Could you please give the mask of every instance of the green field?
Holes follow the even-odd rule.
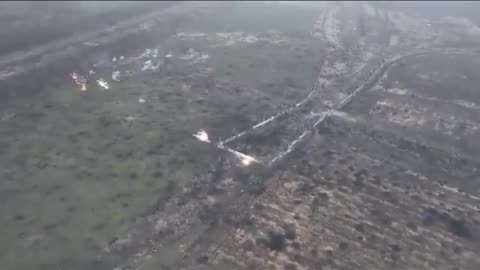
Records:
[[[208,129],[213,140],[230,135],[294,103],[311,89],[320,61],[321,46],[308,35],[319,11],[315,9],[258,3],[236,4],[221,14],[214,12],[197,18],[198,23],[177,30],[184,32],[203,32],[215,37],[218,32],[241,32],[263,38],[258,43],[233,46],[218,46],[222,41],[211,39],[182,40],[174,36],[157,42],[162,56],[170,52],[181,56],[189,48],[209,54],[206,63],[189,64],[176,58],[163,64],[158,71],[138,72],[138,65],[133,76],[111,83],[111,89],[103,91],[93,83],[86,92],[80,91],[65,74],[52,74],[39,89],[38,96],[14,101],[3,109],[4,115],[11,115],[0,122],[0,172],[1,212],[0,225],[3,229],[3,238],[0,244],[0,263],[4,269],[105,269],[111,265],[94,264],[95,258],[116,237],[121,237],[158,202],[181,191],[181,187],[196,177],[206,174],[212,162],[217,158],[210,145],[199,143],[191,135],[201,128]],[[269,31],[274,31],[288,42],[278,44],[272,43],[266,38]],[[102,68],[95,76],[110,79],[112,68]]]

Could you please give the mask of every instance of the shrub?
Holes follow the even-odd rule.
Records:
[[[280,232],[276,231],[271,231],[268,235],[269,238],[268,245],[269,248],[274,251],[281,251],[285,250],[286,246],[286,242],[285,235]]]

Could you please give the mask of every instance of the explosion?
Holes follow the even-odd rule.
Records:
[[[85,91],[87,90],[86,83],[87,83],[87,79],[79,74],[75,72],[74,72],[70,74],[71,77],[80,88],[81,91]]]
[[[255,162],[260,164],[260,162],[253,157],[242,153],[231,149],[225,149],[230,152],[231,152],[241,160],[242,165],[246,167],[250,165]]]
[[[248,166],[252,164],[253,162],[261,164],[260,162],[253,157],[240,152],[227,147],[220,143],[216,144],[217,148],[218,148],[231,153],[237,157],[238,158],[239,158],[243,166]],[[200,141],[209,143],[212,141],[210,141],[207,133],[205,130],[201,129],[195,134],[192,135]]]
[[[242,161],[241,160],[243,166],[248,166],[254,161],[256,160],[252,157],[247,157],[249,158],[243,158]]]
[[[208,143],[212,142],[209,139],[208,135],[205,130],[203,130],[203,129],[199,131],[195,134],[192,135],[200,141],[206,142]]]
[[[98,79],[97,82],[99,85],[105,89],[109,89],[109,86],[107,81],[103,79]]]

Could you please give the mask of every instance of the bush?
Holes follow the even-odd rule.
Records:
[[[165,190],[167,194],[173,194],[176,189],[176,182],[172,180],[168,180]]]
[[[462,220],[451,219],[448,225],[448,231],[460,237],[467,238],[471,238],[472,234],[471,232],[467,226],[465,220],[462,219]]]
[[[340,242],[339,244],[339,248],[343,250],[347,249],[348,247],[348,243],[344,242]]]
[[[297,236],[296,231],[295,224],[288,223],[290,224],[284,224],[283,228],[285,231],[285,238],[291,240],[297,239],[296,238]]]
[[[269,238],[268,246],[271,250],[276,251],[281,251],[285,250],[286,246],[286,242],[285,235],[280,232],[276,231],[271,231],[268,236]]]
[[[291,263],[289,263],[285,265],[284,269],[287,270],[296,270],[298,269],[296,265]]]
[[[207,264],[209,259],[208,260],[208,256],[206,255],[202,255],[197,258],[197,262],[201,264]]]

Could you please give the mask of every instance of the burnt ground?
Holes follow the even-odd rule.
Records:
[[[478,153],[476,146],[478,119],[476,81],[476,53],[462,50],[436,50],[432,48],[450,47],[451,42],[442,40],[446,32],[437,32],[433,24],[426,35],[417,36],[409,31],[402,33],[402,25],[395,25],[395,17],[400,18],[406,14],[387,14],[366,8],[365,12],[392,23],[376,35],[367,35],[362,55],[348,43],[353,34],[343,31],[341,25],[348,25],[348,18],[336,18],[340,24],[338,32],[346,35],[345,40],[324,28],[329,42],[343,47],[350,55],[330,53],[321,71],[318,107],[317,111],[305,104],[306,112],[299,110],[285,117],[280,117],[271,127],[263,126],[230,143],[232,147],[265,157],[273,152],[265,144],[275,145],[272,149],[277,152],[286,133],[304,129],[309,120],[299,121],[302,115],[308,119],[312,113],[332,108],[337,110],[320,122],[294,151],[270,171],[270,175],[258,175],[252,183],[262,186],[265,191],[259,195],[253,191],[228,209],[227,221],[199,239],[179,266],[187,269],[476,269],[480,263],[475,256],[478,244]],[[373,71],[357,72],[355,64],[366,69],[372,64],[379,67],[381,62],[364,54],[370,49],[385,58],[397,55],[407,55],[396,59],[372,80],[366,80]],[[335,19],[328,17],[340,4],[321,17],[324,25],[336,25]],[[337,13],[352,15],[352,8],[343,6]],[[361,20],[373,27],[370,16]],[[419,33],[424,25],[418,23],[415,28]],[[466,41],[459,49],[468,48],[470,41]],[[415,56],[415,52],[427,52],[430,47],[431,52]],[[363,82],[367,81],[367,87],[356,88]],[[379,45],[386,43],[391,46],[381,49]],[[415,19],[409,18],[408,23],[415,25]],[[222,239],[213,242],[209,239]]]
[[[366,2],[335,2],[327,4],[232,3],[206,4],[187,3],[162,14],[141,27],[129,26],[95,47],[83,49],[45,67],[2,81],[7,89],[1,114],[2,178],[2,227],[6,236],[0,250],[0,261],[11,269],[49,269],[59,267],[78,269],[413,269],[478,269],[479,205],[479,117],[477,27],[473,22],[457,18],[434,18],[406,8],[401,10]],[[206,129],[212,141],[252,156],[259,161],[246,166],[235,156],[211,144],[199,142],[190,135],[200,129]],[[82,93],[65,74],[73,70],[86,75],[92,68],[96,73],[88,76],[88,90]],[[110,82],[110,90],[104,90],[94,82],[101,77]],[[121,71],[120,82],[112,81],[112,71]],[[157,57],[145,55],[145,50],[158,48]],[[147,60],[159,65],[158,69],[145,69]],[[20,261],[14,258],[19,252],[27,259]],[[293,22],[282,19],[287,17],[299,18]]]

